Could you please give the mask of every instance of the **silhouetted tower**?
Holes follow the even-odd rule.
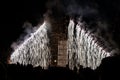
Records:
[[[51,54],[52,54],[51,57],[51,66],[66,66],[67,62],[67,25],[65,24],[67,24],[67,20],[66,19],[62,18],[61,20],[66,20],[66,21],[53,21],[51,25],[52,25],[51,28],[52,31],[51,32],[50,40]]]

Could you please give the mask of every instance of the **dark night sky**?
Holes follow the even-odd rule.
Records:
[[[36,24],[39,20],[39,18],[41,18],[43,14],[44,12],[45,14],[45,0],[43,1],[39,0],[41,1],[30,1],[32,2],[28,1],[30,2],[26,1],[14,1],[16,2],[12,1],[13,2],[9,1],[5,1],[0,3],[1,4],[0,8],[1,7],[0,15],[1,13],[0,17],[1,21],[0,28],[0,38],[1,36],[0,41],[0,59],[1,57],[3,58],[7,56],[9,53],[10,55],[10,46],[12,43],[13,42],[17,40],[15,39],[18,39],[20,35],[21,33],[22,35],[23,30],[22,26],[25,21],[30,21],[32,23]]]
[[[22,34],[23,31],[22,26],[25,21],[28,21],[35,25],[36,24],[39,22],[40,18],[43,18],[43,14],[47,11],[46,5],[48,2],[49,1],[50,3],[50,0],[41,0],[23,1],[6,1],[4,0],[4,2],[0,2],[0,17],[1,21],[0,28],[0,58],[1,58],[0,60],[5,58],[9,53],[10,55],[10,47],[11,43],[15,41],[19,38],[20,34]],[[77,0],[75,1],[79,2],[81,6],[82,4],[84,7],[84,4],[89,3],[97,4],[98,6],[98,8],[97,8],[102,19],[107,21],[112,27],[110,27],[111,30],[114,36],[114,40],[120,45],[119,41],[120,39],[120,27],[119,29],[120,21],[120,1],[118,0]],[[61,2],[67,6],[67,4],[69,1],[69,0],[61,0]],[[53,4],[55,0],[52,0],[51,0],[51,2],[53,1]],[[75,0],[71,0],[70,1],[74,1]]]

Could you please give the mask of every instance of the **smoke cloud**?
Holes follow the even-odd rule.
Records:
[[[62,18],[66,16],[69,16],[70,19],[71,17],[75,19],[81,17],[81,20],[87,24],[88,29],[89,29],[94,33],[97,35],[101,36],[102,37],[110,43],[115,46],[117,46],[116,42],[113,40],[113,36],[114,36],[110,31],[110,25],[108,21],[104,19],[103,18],[103,14],[100,13],[100,9],[101,5],[98,2],[100,1],[88,0],[48,0],[46,3],[46,11],[43,15],[45,20],[49,21],[53,23],[54,22],[64,22]],[[15,45],[20,43],[30,36],[30,34],[34,32],[35,31],[31,23],[27,22],[26,21],[23,27],[24,28],[25,28],[23,33],[21,37],[19,38],[17,43],[13,43],[12,48]],[[26,35],[28,36],[25,36]]]
[[[17,49],[19,45],[23,43],[24,41],[25,40],[31,36],[31,34],[35,32],[38,28],[38,26],[33,26],[32,23],[31,23],[27,21],[25,22],[24,23],[22,27],[23,28],[23,32],[17,40],[17,41],[12,43],[11,46],[11,47],[13,50]]]

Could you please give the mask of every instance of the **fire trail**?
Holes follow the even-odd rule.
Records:
[[[107,51],[104,47],[108,48],[107,42],[106,41],[95,34],[91,32],[86,27],[81,21],[78,21],[77,25],[75,24],[73,20],[70,20],[68,27],[68,31],[67,33],[68,35],[66,52],[67,56],[66,55],[68,65],[70,69],[74,69],[74,67],[78,67],[76,68],[79,69],[81,64],[84,67],[89,67],[93,69],[96,69],[100,64],[102,59],[106,57],[111,56],[111,54],[113,54],[114,49]],[[49,29],[51,28],[49,23],[46,20],[39,28],[35,33],[31,34],[31,37],[30,37],[23,42],[23,44],[19,45],[17,49],[13,52],[10,58],[10,60],[12,64],[16,64],[17,62],[21,64],[26,65],[30,64],[34,66],[34,67],[39,66],[40,66],[46,69],[50,64],[51,66],[51,59],[52,54],[50,50],[52,48],[49,45],[51,39],[48,36]],[[100,38],[102,40],[100,41]],[[102,44],[104,45],[99,45]],[[51,35],[50,33],[49,35]],[[59,62],[58,60],[57,62]]]
[[[94,35],[91,31],[90,33],[90,30],[87,30],[86,26],[80,21],[79,20],[76,26],[73,20],[70,20],[68,28],[68,45],[67,49],[68,57],[68,62],[69,60],[68,64],[71,69],[74,69],[75,66],[78,70],[79,69],[81,64],[84,67],[89,67],[93,69],[96,69],[100,64],[102,59],[111,55],[115,53],[112,52],[115,51],[114,49],[107,51],[108,47],[109,49],[108,45],[109,46],[105,40],[99,36],[97,36],[94,32]],[[103,48],[106,47],[107,49]]]
[[[31,34],[31,37],[30,37],[24,41],[24,43],[19,46],[12,54],[10,59],[11,61],[11,63],[17,63],[17,62],[24,65],[32,64],[35,68],[35,66],[40,66],[44,68],[48,68],[46,67],[48,66],[50,62],[50,58],[51,54],[50,56],[49,44],[49,40],[48,35],[47,33],[50,26],[50,24],[46,22],[45,21],[35,33]]]

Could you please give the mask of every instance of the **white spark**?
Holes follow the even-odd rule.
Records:
[[[89,32],[91,31],[85,31],[85,29],[83,28],[85,28],[84,24],[79,21],[77,25],[75,26],[74,20],[73,22],[71,19],[68,27],[68,48],[67,46],[68,52],[67,50],[68,56],[68,63],[70,68],[73,69],[75,68],[73,67],[77,67],[79,70],[80,65],[82,65],[84,67],[89,67],[93,69],[96,69],[100,64],[102,59],[106,57],[110,56],[111,53],[106,51],[101,47],[100,47],[96,41],[96,35],[92,33]],[[76,32],[74,33],[73,33],[75,30],[76,28]],[[107,44],[105,43],[104,43],[105,45]],[[76,38],[75,36],[76,34]]]
[[[34,67],[36,66],[40,66],[44,68],[47,68],[49,66],[50,62],[50,57],[49,42],[48,33],[47,33],[50,26],[51,25],[46,22],[44,22],[36,32],[31,34],[31,37],[30,37],[23,42],[24,43],[20,45],[12,54],[10,58],[12,64],[14,63],[16,64],[17,62],[21,64],[26,65],[30,64],[34,66]]]

